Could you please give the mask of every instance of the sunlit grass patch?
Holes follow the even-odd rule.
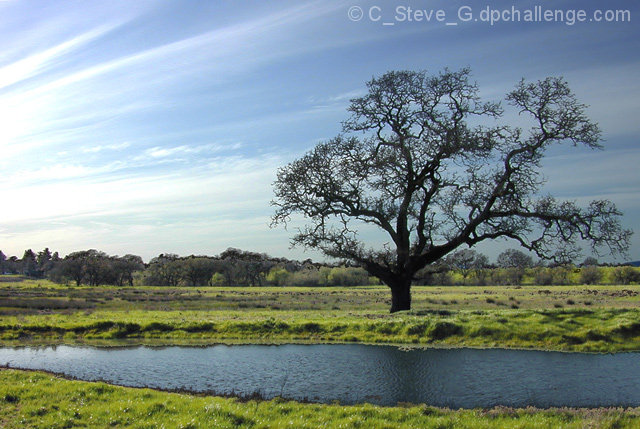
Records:
[[[326,288],[226,288],[98,287],[92,288],[52,287],[29,280],[19,282],[20,288],[10,282],[0,284],[0,300],[6,307],[0,307],[0,341],[8,345],[27,343],[111,343],[126,342],[130,344],[209,344],[221,342],[353,342],[409,344],[431,346],[509,347],[604,352],[640,349],[640,313],[632,286],[571,286],[549,287],[520,286],[446,287],[414,287],[413,311],[388,314],[389,291],[384,287]],[[45,299],[57,304],[45,309],[41,308]]]
[[[513,428],[561,427],[565,428],[606,427],[626,428],[637,427],[640,423],[640,410],[608,408],[586,409],[517,409],[505,407],[469,410],[452,410],[424,405],[402,404],[397,407],[383,407],[366,404],[350,406],[339,405],[307,404],[279,399],[270,400],[225,398],[162,392],[146,389],[127,388],[98,383],[66,380],[43,373],[13,370],[0,370],[0,426],[7,428],[135,427],[140,428],[270,428],[280,427],[313,428],[321,427],[334,428],[346,427],[387,428]]]

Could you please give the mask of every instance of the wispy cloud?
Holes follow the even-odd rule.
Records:
[[[104,35],[112,31],[124,23],[120,22],[115,24],[104,25],[89,31],[45,50],[4,66],[0,68],[0,90],[9,87],[15,83],[27,80],[34,76],[45,72],[55,66],[60,58],[71,53],[75,50]]]
[[[68,251],[84,246],[105,248],[121,246],[114,253],[122,252],[126,243],[134,246],[125,248],[127,252],[137,251],[147,258],[153,256],[155,250],[136,248],[135,242],[151,243],[153,249],[184,252],[209,251],[197,242],[214,240],[247,247],[252,237],[255,243],[265,244],[264,235],[270,235],[268,226],[270,213],[266,210],[271,198],[270,186],[275,177],[275,168],[281,161],[270,156],[252,159],[242,158],[214,160],[206,167],[195,169],[188,174],[184,172],[159,172],[145,177],[96,180],[84,176],[90,171],[82,167],[61,169],[55,167],[39,173],[43,180],[62,174],[76,179],[71,182],[50,182],[46,184],[16,186],[2,193],[4,201],[20,201],[20,204],[5,204],[1,234],[3,246],[19,248],[46,238],[55,238],[57,249]],[[281,244],[288,243],[284,232],[280,230]],[[29,195],[28,199],[20,198],[23,194]]]
[[[310,20],[316,19],[339,8],[335,2],[314,2],[281,10],[263,17],[217,29],[200,34],[150,48],[142,51],[103,62],[69,74],[39,87],[35,91],[39,93],[50,91],[108,74],[127,73],[123,76],[127,81],[135,77],[137,82],[146,85],[157,84],[162,81],[175,79],[180,75],[198,73],[204,69],[223,70],[237,70],[252,63],[258,63],[288,54],[287,51],[264,49],[278,40],[284,41],[290,36],[292,28],[287,31],[287,27],[298,27]],[[89,40],[98,36],[113,28],[109,27],[103,30],[97,29],[68,43],[77,46],[79,40]],[[56,47],[49,50],[47,57],[57,55],[65,50],[61,47]],[[233,56],[234,61],[222,61]],[[305,49],[314,50],[315,46],[309,46]],[[238,56],[239,51],[247,54]]]
[[[126,149],[132,145],[128,142],[123,142],[121,143],[109,144],[86,147],[82,148],[82,152],[87,153],[96,153],[106,151],[120,151]]]
[[[142,158],[148,157],[155,158],[159,158],[174,157],[178,155],[196,155],[205,153],[209,155],[225,150],[230,151],[236,150],[242,147],[242,143],[224,144],[214,144],[194,145],[183,145],[171,147],[163,146],[155,146],[145,150],[144,156]]]
[[[159,171],[142,176],[103,177],[98,180],[94,177],[101,169],[93,169],[82,166],[56,166],[31,172],[22,176],[25,180],[22,184],[12,181],[12,186],[3,192],[3,198],[7,201],[20,201],[20,204],[10,204],[3,210],[3,223],[7,225],[27,220],[59,220],[104,214],[123,215],[146,213],[159,218],[177,214],[197,213],[213,210],[220,214],[232,215],[238,209],[251,210],[256,200],[262,201],[256,208],[267,207],[270,196],[270,184],[275,176],[275,166],[281,162],[271,155],[252,159],[242,157],[213,159],[206,165],[186,171]],[[103,171],[119,169],[119,164],[104,166]],[[75,178],[73,182],[60,181],[56,178]],[[29,194],[29,199],[20,197]]]

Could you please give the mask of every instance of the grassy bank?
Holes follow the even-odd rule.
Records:
[[[141,428],[285,428],[350,427],[383,428],[556,428],[583,428],[587,427],[608,428],[638,427],[640,420],[640,409],[518,409],[504,408],[465,410],[450,410],[424,406],[380,407],[369,405],[352,406],[305,404],[277,399],[269,401],[254,400],[242,401],[238,399],[189,395],[120,387],[105,384],[66,380],[43,373],[12,370],[0,370],[0,426],[8,428],[136,427]]]
[[[385,287],[330,288],[162,288],[68,287],[33,281],[0,283],[0,341],[6,345],[33,343],[81,343],[110,344],[124,341],[140,344],[203,344],[221,342],[348,342],[387,343],[438,346],[505,347],[600,352],[640,350],[640,315],[637,286],[493,287],[418,287],[414,289],[413,311],[392,315],[388,313],[389,292]]]
[[[619,309],[567,310],[467,310],[417,313],[395,316],[367,312],[333,313],[253,312],[249,314],[238,314],[233,312],[171,311],[167,312],[139,311],[125,313],[103,312],[84,314],[29,316],[18,321],[15,317],[4,318],[0,325],[0,338],[5,345],[31,343],[83,343],[106,344],[122,341],[141,344],[170,344],[232,342],[349,342],[382,343],[441,346],[504,347],[600,352],[640,350],[640,311]]]

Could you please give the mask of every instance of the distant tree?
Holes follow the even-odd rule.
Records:
[[[590,265],[580,268],[580,283],[590,285],[597,284],[601,281],[602,277],[602,272],[598,266],[594,265]]]
[[[573,265],[557,265],[552,267],[553,279],[553,285],[568,285],[572,283],[571,274],[573,270]]]
[[[459,272],[463,277],[463,283],[467,283],[467,279],[472,273],[476,273],[484,268],[488,266],[488,258],[484,255],[472,249],[463,249],[450,254],[445,259],[445,264],[449,266],[454,270]]]
[[[76,285],[87,284],[91,286],[106,285],[116,285],[133,284],[133,272],[144,269],[144,264],[140,256],[126,255],[122,257],[110,256],[103,252],[93,249],[73,252],[61,259],[56,251],[49,257],[44,255],[48,250],[44,251],[39,253],[41,261],[48,260],[46,274],[49,279],[55,282],[61,283],[69,281],[74,281]]]
[[[224,286],[225,284],[225,277],[221,273],[215,272],[212,276],[210,280],[210,285],[213,286]]]
[[[323,276],[318,268],[314,267],[306,267],[298,271],[292,273],[287,280],[286,286],[305,286],[309,287],[326,286],[327,284],[326,275],[323,279]],[[327,270],[331,269],[326,268]]]
[[[213,275],[219,267],[219,261],[214,260],[213,258],[201,256],[199,257],[191,256],[182,260],[182,273],[183,277],[188,284],[192,286],[207,286]]]
[[[39,252],[36,259],[39,266],[43,266],[49,262],[52,258],[52,254],[49,248],[45,248],[45,249]]]
[[[111,264],[111,259],[106,253],[93,249],[73,252],[66,256],[61,267],[59,274],[75,281],[78,286],[84,282],[91,286],[96,286],[102,284],[115,284],[114,275]]]
[[[257,286],[261,286],[266,278],[266,275],[276,262],[270,259],[267,254],[251,252],[233,248],[229,248],[220,254],[219,258],[226,263],[224,269],[223,273],[227,279],[229,285]]]
[[[595,258],[591,256],[586,258],[585,259],[580,266],[584,267],[593,266],[598,266],[598,260]]]
[[[37,267],[38,273],[40,277],[44,276],[52,267],[52,255],[48,247],[38,253],[36,259],[37,263]]]
[[[487,285],[489,282],[491,272],[491,268],[487,267],[487,268],[475,270],[475,284],[478,285]]]
[[[77,253],[82,253],[82,258],[84,263],[85,279],[90,286],[97,286],[103,284],[115,284],[115,278],[112,266],[112,259],[104,252],[93,249]]]
[[[534,265],[532,257],[528,255],[523,252],[516,249],[507,249],[498,255],[497,261],[497,265],[502,268],[529,268]]]
[[[14,255],[15,256],[11,256],[6,260],[5,265],[5,269],[6,273],[11,274],[18,274],[20,271],[20,260]]]
[[[55,281],[64,281],[64,279],[69,279],[75,281],[76,286],[80,286],[85,276],[84,261],[79,256],[72,253],[66,256],[56,267],[51,274],[50,278]]]
[[[525,269],[512,267],[513,268],[497,268],[491,271],[491,283],[498,285],[519,285],[522,281],[525,273]]]
[[[115,257],[111,258],[111,267],[113,271],[113,276],[115,280],[115,284],[119,286],[123,286],[126,284],[133,286],[134,273],[144,269],[145,265],[141,257],[136,255],[127,254],[122,257]]]
[[[368,284],[369,276],[366,270],[359,267],[333,267],[328,276],[328,284],[334,286],[360,286]]]
[[[30,249],[25,251],[23,256],[20,262],[21,264],[21,270],[23,275],[30,277],[38,277],[39,272],[38,271],[38,266],[35,253]]]
[[[293,215],[301,214],[309,221],[292,239],[292,244],[322,250],[327,256],[353,260],[390,287],[392,298],[391,312],[410,309],[412,283],[418,271],[462,247],[471,247],[486,240],[511,238],[543,259],[578,255],[580,239],[589,242],[595,249],[604,248],[613,252],[623,252],[628,248],[630,232],[621,228],[618,209],[610,201],[593,201],[586,210],[569,201],[562,202],[540,194],[543,181],[539,168],[546,149],[560,143],[583,144],[591,148],[600,148],[600,129],[585,116],[585,106],[577,101],[564,80],[552,77],[533,83],[520,82],[505,99],[516,111],[529,118],[532,127],[527,133],[520,128],[497,123],[504,111],[499,103],[481,102],[478,87],[469,79],[470,70],[464,69],[456,72],[447,70],[437,75],[408,71],[389,72],[368,82],[368,93],[352,100],[348,110],[353,114],[343,125],[343,134],[319,144],[307,154],[279,170],[274,186],[275,195],[273,225],[286,224]],[[387,245],[377,249],[368,248],[358,235],[358,226],[363,224],[378,227],[390,239]]]
[[[5,254],[0,250],[0,274],[5,274],[5,267],[7,258]]]
[[[179,256],[174,254],[160,254],[159,256],[152,259],[149,264],[147,275],[145,282],[150,285],[173,286],[178,286],[182,278],[182,265]]]
[[[277,286],[283,286],[287,285],[290,279],[292,274],[284,268],[280,267],[273,267],[269,272],[266,277],[267,283]]]
[[[429,279],[429,284],[433,285],[442,286],[451,286],[455,284],[454,279],[450,271],[439,271],[432,274]]]
[[[497,265],[502,269],[496,272],[497,282],[501,284],[520,285],[525,274],[525,270],[532,267],[534,265],[533,258],[523,252],[516,249],[507,249],[498,255]]]
[[[628,284],[640,282],[640,271],[634,267],[630,266],[623,266],[614,268],[613,273],[613,279],[616,284],[628,285]]]
[[[535,285],[543,286],[552,285],[554,280],[553,275],[553,269],[545,267],[539,266],[535,268],[533,274],[534,280]]]

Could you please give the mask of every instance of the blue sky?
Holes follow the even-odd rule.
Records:
[[[461,6],[478,16],[487,3],[447,1],[398,2],[368,1],[265,2],[261,1],[32,1],[0,0],[0,197],[0,250],[19,257],[26,248],[39,250],[47,246],[63,254],[93,247],[111,254],[135,253],[147,260],[160,253],[216,254],[230,246],[295,258],[322,258],[317,253],[288,248],[291,231],[269,228],[271,191],[276,169],[339,132],[350,98],[364,93],[364,82],[389,70],[458,68],[470,66],[484,98],[498,100],[522,78],[532,80],[562,74],[604,132],[606,151],[596,152],[582,148],[563,148],[552,151],[544,163],[548,192],[584,203],[596,198],[610,198],[625,212],[624,225],[640,232],[640,120],[640,30],[635,22],[640,16],[636,2],[607,1],[606,9],[628,9],[632,22],[545,23],[462,21],[456,15]],[[588,18],[605,3],[592,1],[514,2],[490,2],[494,10],[529,9],[539,4],[561,10],[584,9]],[[406,21],[395,8],[444,9],[447,22]],[[510,243],[498,243],[480,248],[492,257]],[[640,235],[634,237],[630,258],[640,260]]]

